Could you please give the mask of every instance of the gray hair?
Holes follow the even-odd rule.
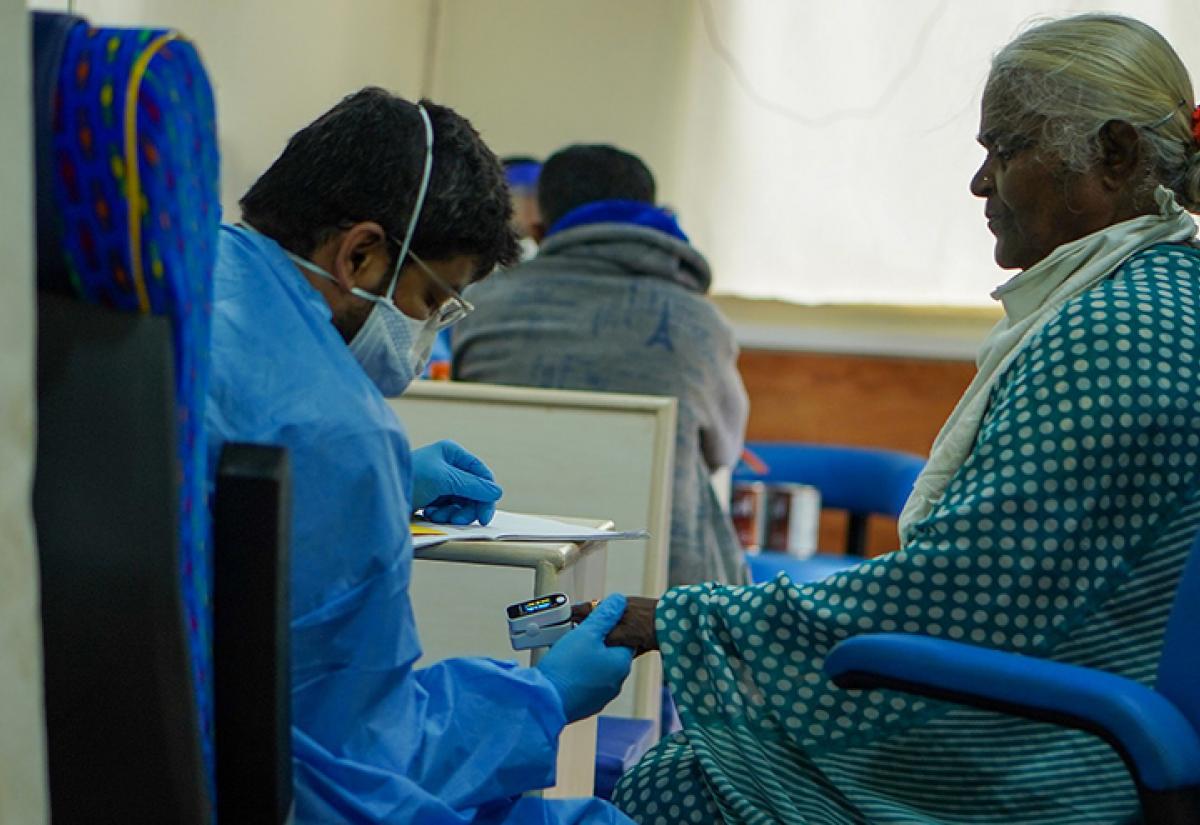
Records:
[[[1057,154],[1069,171],[1084,172],[1101,157],[1100,128],[1111,120],[1124,121],[1138,129],[1145,173],[1142,186],[1150,192],[1158,183],[1174,191],[1180,204],[1191,211],[1200,211],[1200,148],[1192,133],[1193,89],[1187,70],[1170,44],[1154,28],[1131,18],[1110,14],[1084,14],[1043,23],[1020,34],[994,57],[984,94],[985,106],[991,120],[1002,128],[1020,133],[1034,128],[1038,145]]]

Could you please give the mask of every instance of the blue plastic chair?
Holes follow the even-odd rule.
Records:
[[[734,475],[734,481],[761,481],[767,483],[796,483],[810,485],[820,490],[823,508],[847,510],[849,514],[845,556],[822,552],[808,559],[800,560],[769,550],[746,557],[755,582],[771,579],[781,571],[787,572],[794,581],[817,581],[856,564],[864,553],[868,518],[872,515],[898,517],[925,462],[920,456],[900,451],[837,445],[777,442],[750,442],[745,448],[766,466],[765,472],[759,473],[742,461]]]
[[[865,634],[841,642],[825,661],[826,672],[838,686],[849,689],[887,688],[1050,723],[1095,734],[1110,744],[1123,758],[1137,786],[1145,825],[1180,825],[1200,823],[1200,659],[1195,655],[1196,639],[1200,633],[1200,535],[1193,543],[1169,619],[1154,690],[1111,673],[930,637],[905,634]]]
[[[655,742],[655,725],[651,720],[636,718],[598,716],[596,759],[594,778],[594,795],[602,799],[611,800],[613,791],[619,778],[634,766]]]

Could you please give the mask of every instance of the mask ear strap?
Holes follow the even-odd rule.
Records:
[[[332,282],[337,283],[335,277],[323,268],[310,261],[303,257],[286,250],[284,250],[286,255],[292,262],[316,275],[324,278]]]
[[[426,141],[426,148],[422,176],[413,210],[409,220],[390,284],[385,296],[390,303],[393,298],[401,268],[407,258],[417,223],[425,201],[430,181],[432,168],[434,135],[431,119],[422,103],[417,103],[417,110],[423,122]]]
[[[311,272],[336,284],[338,283],[334,276],[325,269],[302,257],[290,252],[286,252],[289,259],[299,266]],[[349,292],[357,297],[399,311],[394,305],[380,296],[370,293],[358,287],[350,287]]]

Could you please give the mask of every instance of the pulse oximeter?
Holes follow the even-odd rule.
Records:
[[[568,596],[563,593],[554,593],[507,606],[507,618],[511,643],[514,650],[524,650],[552,645],[575,626],[571,617],[571,605]]]

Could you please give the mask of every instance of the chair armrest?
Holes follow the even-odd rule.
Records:
[[[838,686],[850,689],[888,688],[1082,730],[1104,738],[1122,755],[1138,783],[1154,792],[1200,785],[1200,739],[1183,714],[1164,696],[1133,681],[1107,672],[954,642],[910,634],[866,634],[843,641],[826,659],[825,671]]]

